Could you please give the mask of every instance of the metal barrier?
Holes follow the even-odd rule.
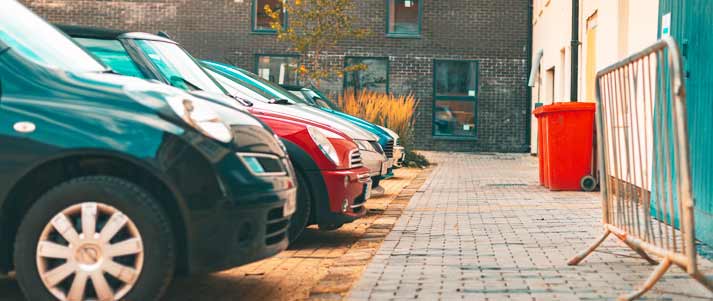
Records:
[[[624,300],[634,300],[650,290],[673,264],[682,268],[693,278],[713,292],[713,283],[698,270],[694,230],[694,201],[691,194],[685,85],[682,68],[682,61],[676,42],[667,36],[648,48],[598,72],[596,81],[598,106],[597,113],[597,133],[604,234],[587,249],[570,260],[568,265],[576,265],[593,252],[611,233],[649,262],[658,266],[639,290],[618,298]],[[660,258],[660,263],[649,255]]]

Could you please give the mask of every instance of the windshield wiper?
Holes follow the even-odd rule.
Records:
[[[274,99],[270,99],[268,103],[271,104],[287,105],[290,104],[289,100],[285,99],[276,99],[272,98]]]
[[[121,74],[117,72],[110,68],[106,68],[108,69],[102,70],[99,72],[103,74],[108,74],[121,75]]]
[[[251,101],[240,97],[235,95],[229,94],[227,95],[235,99],[241,103],[242,104],[246,106],[251,107],[254,105]]]

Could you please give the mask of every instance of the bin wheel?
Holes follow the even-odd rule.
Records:
[[[583,191],[585,191],[590,192],[595,190],[597,186],[597,180],[592,176],[588,175],[583,177],[582,177],[580,181],[580,186]]]

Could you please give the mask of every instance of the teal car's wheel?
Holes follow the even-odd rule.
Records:
[[[157,300],[169,284],[174,272],[175,261],[174,240],[168,219],[156,202],[150,195],[134,184],[116,178],[106,177],[84,177],[61,184],[44,195],[31,207],[22,222],[17,235],[14,254],[18,282],[29,300],[66,300],[71,301],[94,300]]]

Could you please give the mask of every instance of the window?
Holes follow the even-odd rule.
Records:
[[[299,85],[299,56],[279,55],[257,55],[256,73],[262,78],[281,85]]]
[[[422,4],[420,0],[387,0],[387,36],[416,37],[420,36],[421,32]]]
[[[476,138],[476,120],[478,85],[478,61],[457,61],[435,60],[434,65],[434,97],[433,120],[433,136],[439,136],[472,139]]]
[[[371,91],[389,93],[389,62],[388,58],[347,57],[345,59],[345,66],[355,66],[361,64],[365,65],[366,69],[346,73],[344,79],[344,85],[345,89],[363,90],[364,89]]]
[[[0,39],[4,44],[23,57],[41,65],[67,70],[80,72],[103,71],[105,67],[52,26],[19,3],[12,1],[3,1],[0,13]]]
[[[269,6],[272,11],[281,11],[280,17],[280,21],[284,28],[286,25],[286,13],[285,8],[283,2],[285,0],[253,0],[252,28],[252,32],[273,33],[276,31],[271,27],[272,19],[265,10],[265,6]]]
[[[225,92],[187,52],[175,44],[166,42],[146,40],[136,40],[135,42],[138,48],[168,82],[172,86],[189,91],[193,91],[200,90],[218,94],[225,94]]]
[[[134,77],[147,78],[140,70],[129,55],[120,41],[116,40],[93,39],[87,38],[75,38],[74,40],[102,61],[106,65],[110,67],[114,71],[120,74]]]

